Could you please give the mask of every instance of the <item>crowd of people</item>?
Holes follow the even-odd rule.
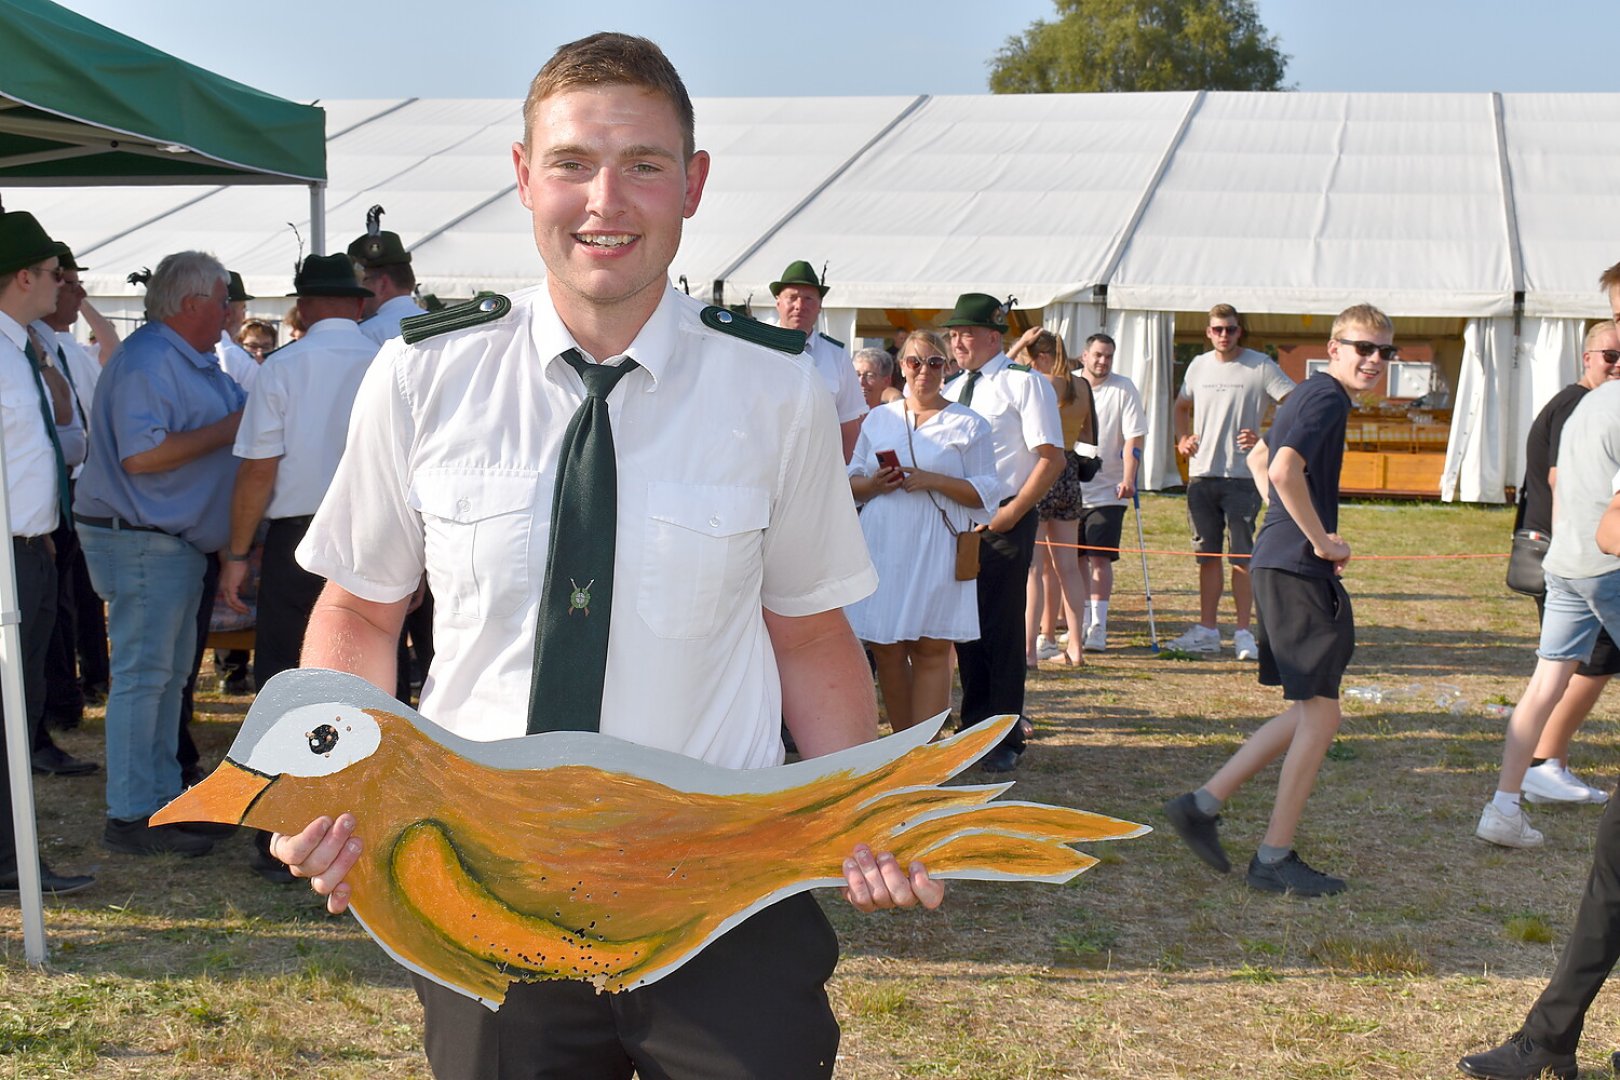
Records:
[[[353,672],[409,701],[422,664],[422,711],[454,733],[481,740],[581,727],[738,769],[781,764],[784,729],[805,758],[875,738],[881,710],[896,731],[948,714],[960,674],[959,729],[1008,713],[1022,719],[978,764],[990,774],[1017,770],[1027,747],[1026,674],[1043,662],[1076,666],[1109,648],[1109,608],[1126,510],[1136,496],[1146,419],[1138,388],[1114,369],[1115,340],[1034,326],[1014,337],[1008,305],[990,293],[963,293],[938,327],[896,330],[892,348],[850,349],[819,330],[827,273],[797,259],[771,285],[777,325],[696,301],[669,286],[668,267],[709,174],[681,77],[650,41],[602,33],[562,47],[533,80],[513,161],[547,276],[545,284],[432,315],[418,307],[410,253],[374,210],[346,253],[303,258],[283,325],[247,318],[244,281],[208,253],[170,253],[145,280],[146,322],[124,338],[86,302],[72,253],[26,211],[0,213],[0,398],[33,769],[71,779],[103,768],[57,748],[49,733],[106,698],[106,848],[133,856],[206,854],[231,826],[150,825],[150,816],[201,774],[186,726],[215,606],[255,618],[253,658],[222,659],[236,688],[258,687],[299,662]],[[1188,515],[1199,571],[1199,620],[1169,644],[1190,653],[1220,653],[1225,555],[1234,607],[1231,646],[1286,703],[1217,770],[1164,808],[1177,836],[1215,871],[1232,869],[1218,830],[1221,806],[1268,763],[1283,760],[1271,817],[1244,876],[1256,890],[1315,897],[1347,886],[1299,858],[1293,837],[1340,719],[1339,687],[1356,642],[1337,498],[1352,396],[1369,390],[1399,354],[1388,315],[1358,304],[1333,320],[1326,368],[1296,386],[1267,355],[1244,347],[1240,313],[1218,304],[1174,405],[1176,447],[1189,458]],[[820,908],[800,895],[760,911],[665,980],[612,996],[580,983],[518,983],[498,1013],[415,974],[436,1075],[830,1075],[839,1033],[824,991],[838,948]],[[1500,782],[1477,827],[1481,839],[1517,848],[1542,844],[1519,800],[1606,801],[1568,769],[1570,738],[1620,660],[1609,633],[1620,631],[1620,339],[1607,321],[1587,335],[1582,381],[1548,405],[1532,432],[1525,528],[1548,535],[1540,661],[1508,730]],[[1582,1016],[1620,953],[1620,819],[1610,802],[1574,938],[1549,988],[1510,1043],[1460,1063],[1475,1077],[1572,1076]],[[341,913],[365,833],[364,807],[335,806],[294,835],[258,836],[252,867],[272,881],[308,880]],[[944,889],[920,862],[901,867],[874,836],[845,860],[845,898],[860,911],[940,904]],[[8,793],[0,814],[0,892],[19,888]],[[61,896],[95,881],[40,864],[45,889]],[[1603,276],[1620,321],[1620,266]],[[97,344],[77,344],[80,318]]]

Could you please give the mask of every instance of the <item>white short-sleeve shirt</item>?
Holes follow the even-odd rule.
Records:
[[[332,480],[343,451],[351,408],[361,381],[379,346],[363,333],[352,319],[330,318],[315,322],[303,337],[267,356],[246,404],[233,449],[234,456],[245,459],[281,458],[265,516],[272,519],[313,515]]]
[[[251,393],[259,373],[260,363],[226,333],[222,332],[221,338],[215,350],[220,366],[245,393]]]
[[[1098,454],[1101,464],[1096,475],[1082,486],[1082,503],[1088,507],[1123,505],[1127,502],[1116,495],[1118,486],[1124,479],[1124,448],[1126,440],[1145,436],[1147,429],[1145,414],[1137,387],[1130,379],[1117,373],[1111,373],[1101,384],[1092,388],[1096,419]]]
[[[820,333],[811,333],[807,340],[806,351],[817,373],[833,398],[837,422],[842,424],[865,415],[868,410],[850,354],[842,345]]]
[[[809,368],[796,359],[710,328],[700,321],[701,304],[670,288],[625,354],[642,366],[621,379],[607,399],[618,464],[616,567],[601,725],[603,733],[740,769],[781,763],[779,677],[761,609],[799,617],[843,607],[873,591],[875,581],[847,483],[830,398]],[[566,426],[584,396],[581,380],[560,354],[575,345],[542,285],[513,295],[511,312],[494,321],[407,344],[390,340],[370,367],[355,404],[347,446],[330,491],[297,553],[301,564],[364,599],[387,603],[409,596],[425,567],[435,599],[435,659],[423,690],[422,713],[462,736],[486,740],[524,734],[537,614],[544,579],[558,451]]]
[[[0,311],[0,418],[12,536],[31,537],[52,533],[59,521],[58,480],[55,454],[42,411],[39,386],[25,352],[28,343],[26,328]]]
[[[1012,363],[1004,353],[999,353],[981,367],[969,408],[989,421],[995,449],[996,470],[1002,485],[1014,495],[1020,491],[1040,460],[1035,448],[1043,445],[1064,446],[1061,418],[1056,394],[1048,378]],[[964,371],[944,386],[942,393],[950,400],[959,402],[970,373]]]

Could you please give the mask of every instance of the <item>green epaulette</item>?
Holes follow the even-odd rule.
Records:
[[[839,348],[846,348],[846,344],[843,342],[824,333],[818,333],[820,337]]]
[[[414,344],[433,336],[490,322],[503,317],[511,310],[511,302],[505,295],[482,291],[467,302],[447,307],[442,310],[409,317],[401,321],[402,336],[407,344]]]
[[[806,336],[803,332],[770,325],[736,315],[726,308],[711,305],[704,308],[700,314],[700,320],[707,326],[719,332],[792,355],[803,352],[806,342]]]
[[[277,347],[266,352],[263,358],[258,362],[261,364],[272,356],[286,347],[292,342],[288,342],[287,344],[277,346]]]
[[[961,377],[965,373],[960,369],[942,381],[942,386],[947,385]]]
[[[1009,369],[1029,373],[1032,369],[1031,365],[1019,363],[1009,363],[1008,367]]]

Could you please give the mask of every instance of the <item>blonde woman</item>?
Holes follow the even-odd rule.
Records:
[[[979,638],[976,582],[955,580],[955,533],[988,524],[992,511],[1006,495],[997,477],[989,425],[981,416],[941,395],[948,351],[937,334],[920,330],[910,334],[899,360],[911,394],[872,410],[863,425],[849,467],[852,494],[862,506],[861,525],[879,580],[876,592],[846,609],[855,634],[870,646],[876,662],[878,680],[891,726],[900,731],[950,708],[952,643]]]
[[[1038,326],[1023,333],[1009,352],[1009,358],[1023,362],[1050,379],[1058,399],[1066,447],[1064,472],[1037,505],[1039,520],[1036,554],[1029,574],[1026,607],[1026,665],[1033,668],[1041,661],[1055,660],[1069,667],[1083,664],[1085,585],[1078,549],[1083,462],[1071,447],[1077,442],[1095,443],[1094,407],[1090,388],[1067,355],[1060,337]],[[1066,646],[1058,644],[1056,625],[1060,608],[1070,635]]]

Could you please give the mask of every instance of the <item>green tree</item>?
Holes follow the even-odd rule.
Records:
[[[1038,20],[1020,35],[1009,38],[990,63],[990,90],[999,93],[1287,89],[1283,84],[1288,58],[1278,47],[1278,40],[1261,23],[1253,0],[1056,0],[1056,21]]]

